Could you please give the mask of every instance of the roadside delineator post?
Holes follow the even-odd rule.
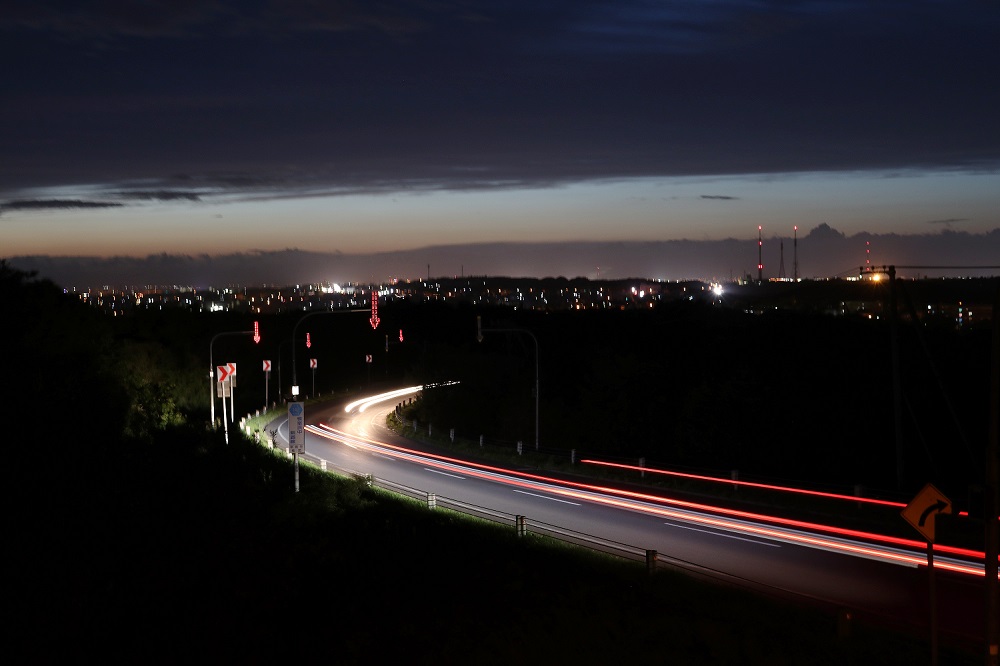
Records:
[[[525,516],[521,515],[515,515],[515,528],[517,537],[522,537],[526,535],[526,531]]]

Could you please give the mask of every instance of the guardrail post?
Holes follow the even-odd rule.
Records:
[[[731,480],[736,481],[738,481],[739,477],[739,473],[738,470],[734,469],[735,470],[731,470]],[[734,491],[738,490],[738,485],[734,483],[732,487]]]
[[[484,445],[484,436],[481,434],[479,437],[479,445],[481,449]]]
[[[416,432],[418,429],[418,423],[417,419],[414,418],[413,421],[413,430]]]
[[[575,449],[571,449],[571,453],[570,458],[571,465],[575,465],[576,461],[576,451]]]
[[[838,638],[843,639],[847,639],[851,637],[851,629],[853,617],[851,610],[842,607],[838,612],[837,625],[837,630]]]
[[[432,436],[433,429],[433,425],[432,424],[428,424],[428,436]]]
[[[657,568],[657,564],[658,554],[656,550],[645,550],[645,557],[647,572],[648,574],[652,574],[656,573]]]
[[[436,494],[432,493],[427,493],[427,503],[428,509],[436,509],[437,502],[436,501]]]
[[[639,460],[640,473],[640,477],[643,478],[645,477],[644,469],[645,465],[645,458],[641,457]]]
[[[522,537],[526,535],[526,531],[525,516],[521,515],[515,515],[515,529],[517,537]]]
[[[320,465],[321,471],[327,472],[327,462],[324,458],[320,460]]]
[[[451,427],[450,432],[450,440],[453,444],[455,440],[455,429]]]
[[[523,444],[522,440],[517,442],[516,450],[518,455],[522,455],[523,453]]]

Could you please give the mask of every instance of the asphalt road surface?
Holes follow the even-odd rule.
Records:
[[[842,537],[759,519],[728,515],[705,508],[673,504],[660,490],[657,497],[632,497],[606,488],[600,480],[574,485],[547,479],[543,471],[462,462],[420,450],[420,445],[389,430],[384,421],[400,398],[347,411],[343,403],[307,407],[306,460],[326,460],[328,466],[370,475],[428,493],[571,530],[632,547],[639,552],[655,549],[664,563],[777,595],[785,595],[842,608],[860,617],[874,617],[916,627],[929,627],[929,581],[925,551]],[[935,555],[935,580],[940,634],[978,641],[983,637],[985,609],[982,558]],[[287,422],[278,421],[279,442],[287,443]]]

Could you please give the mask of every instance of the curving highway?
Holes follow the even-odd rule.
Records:
[[[733,582],[773,594],[796,597],[911,626],[927,627],[929,614],[928,576],[925,551],[901,540],[889,542],[874,535],[851,533],[819,525],[684,501],[661,494],[605,486],[598,482],[557,480],[535,470],[496,467],[420,450],[418,445],[386,428],[385,418],[402,396],[419,390],[414,386],[378,400],[307,408],[306,456],[335,466],[468,503],[644,549],[656,550],[664,561],[696,573]],[[942,634],[978,641],[984,633],[984,583],[982,554],[956,549],[934,554],[939,627]],[[287,423],[279,426],[279,436],[287,443]]]

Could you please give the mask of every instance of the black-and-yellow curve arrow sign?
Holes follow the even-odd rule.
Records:
[[[952,514],[952,502],[933,485],[928,483],[901,512],[902,517],[922,534],[928,542],[935,543],[935,517],[939,514]]]

